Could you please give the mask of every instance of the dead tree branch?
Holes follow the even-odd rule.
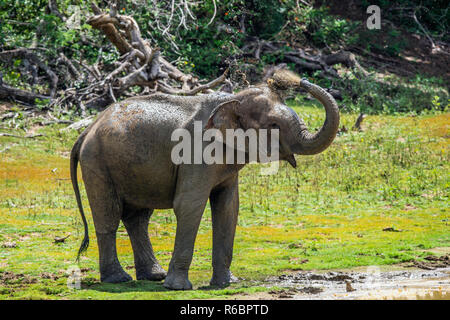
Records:
[[[77,93],[83,98],[95,91],[98,95],[86,102],[86,106],[101,109],[119,97],[130,87],[139,86],[144,89],[148,88],[152,90],[181,95],[194,95],[214,88],[225,80],[225,74],[205,84],[200,84],[198,78],[182,72],[162,57],[161,53],[159,48],[151,46],[149,41],[142,38],[139,27],[135,20],[130,16],[118,14],[113,2],[109,13],[102,12],[96,5],[92,3],[92,9],[95,14],[86,21],[95,29],[100,30],[117,49],[121,56],[118,67],[101,80],[84,89]],[[183,9],[189,14],[189,6]]]
[[[11,86],[4,84],[1,73],[0,74],[0,99],[12,99],[16,100],[30,104],[35,104],[37,98],[42,101],[51,99],[51,96],[48,96],[20,89],[15,88]]]

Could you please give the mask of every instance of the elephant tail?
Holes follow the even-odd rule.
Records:
[[[79,160],[79,154],[82,143],[87,130],[78,138],[78,139],[72,149],[70,159],[70,167],[71,179],[76,198],[77,203],[82,219],[84,227],[84,237],[81,244],[78,252],[76,261],[79,262],[80,255],[88,249],[89,243],[89,239],[88,226],[87,222],[83,208],[79,189],[77,175],[77,168]]]

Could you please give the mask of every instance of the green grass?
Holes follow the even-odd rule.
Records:
[[[56,125],[36,129],[44,136],[29,140],[0,136],[0,188],[0,243],[15,242],[15,248],[0,248],[0,272],[13,272],[15,276],[0,283],[0,299],[183,299],[226,298],[231,295],[271,290],[260,281],[269,276],[296,270],[324,269],[400,263],[423,257],[426,249],[450,246],[448,193],[449,187],[449,152],[448,145],[450,113],[410,117],[404,116],[369,116],[363,121],[363,132],[349,130],[339,135],[331,147],[320,155],[297,157],[298,166],[295,170],[285,163],[281,163],[278,175],[260,176],[260,165],[247,165],[240,174],[240,212],[232,268],[233,273],[242,280],[226,289],[216,290],[207,286],[211,275],[211,216],[209,206],[205,212],[197,239],[189,277],[197,290],[182,292],[167,291],[159,282],[138,281],[117,285],[99,283],[97,246],[91,215],[87,215],[90,228],[91,246],[78,265],[82,270],[82,291],[67,288],[67,269],[73,265],[83,232],[70,181],[68,153],[78,133],[59,131],[64,126]],[[152,218],[149,230],[157,257],[166,269],[169,263],[175,235],[175,218],[171,210],[157,210]],[[133,266],[132,249],[125,229],[121,226],[117,237],[119,258],[124,268]],[[323,111],[310,104],[306,107],[293,106],[312,128],[318,128],[323,120]],[[342,114],[342,125],[351,129],[357,114]],[[70,234],[65,243],[53,244],[54,236],[64,236]],[[87,198],[82,187],[83,204],[89,213]],[[383,232],[385,227],[393,227],[403,232]],[[23,134],[22,130],[0,129],[4,132]],[[134,269],[127,268],[128,272],[134,276]]]

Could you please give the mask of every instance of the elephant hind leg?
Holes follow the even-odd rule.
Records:
[[[99,259],[101,282],[117,283],[131,281],[131,276],[126,273],[121,266],[117,256],[116,243],[116,234],[122,214],[122,204],[106,171],[103,167],[92,165],[90,166],[85,164],[82,168],[83,178],[91,209],[95,227],[99,252]]]
[[[137,280],[148,280],[157,281],[165,279],[166,275],[166,272],[160,265],[154,254],[148,233],[148,229],[149,219],[153,212],[153,209],[133,209],[125,205],[124,212],[122,219],[130,238],[133,249]]]

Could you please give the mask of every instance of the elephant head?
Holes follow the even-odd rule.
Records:
[[[337,134],[339,123],[339,109],[333,97],[322,88],[305,80],[286,70],[276,72],[267,82],[267,85],[261,85],[244,90],[234,95],[232,99],[219,105],[213,112],[206,127],[224,128],[261,129],[279,129],[280,160],[287,160],[295,169],[296,165],[294,154],[303,155],[312,155],[324,151],[332,142]],[[324,124],[318,132],[314,133],[309,132],[303,120],[299,118],[294,110],[285,105],[283,97],[285,90],[290,88],[301,88],[305,90],[322,103],[326,112],[326,118]]]

